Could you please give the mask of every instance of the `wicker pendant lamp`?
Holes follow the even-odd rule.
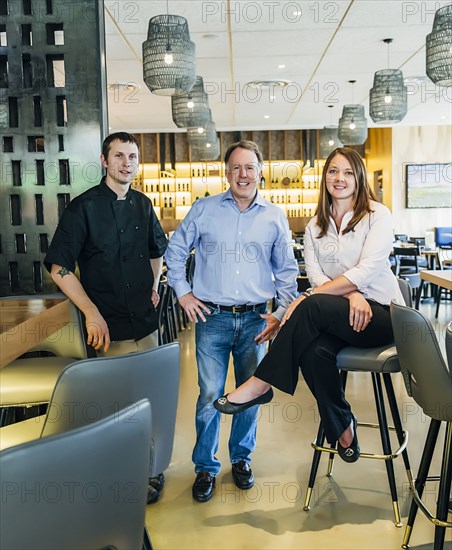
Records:
[[[452,54],[452,4],[447,5],[438,9],[435,15],[432,32],[426,37],[426,72],[428,76],[435,84],[447,87],[452,86],[452,64],[451,60]]]
[[[202,161],[210,161],[217,160],[220,154],[220,142],[218,136],[213,143],[207,142],[200,146],[192,146],[192,156],[196,159]]]
[[[208,97],[204,89],[203,80],[201,76],[197,76],[196,81],[190,92],[178,95],[173,95],[171,99],[172,109],[172,118],[177,127],[181,128],[196,127],[201,127],[211,120],[211,112],[208,103]]]
[[[168,96],[187,93],[192,89],[196,79],[195,54],[195,45],[190,39],[187,20],[182,16],[167,14],[155,16],[149,20],[148,37],[143,44],[143,78],[150,91],[155,94]]]
[[[343,145],[339,138],[338,133],[338,127],[332,124],[332,113],[333,105],[327,105],[330,110],[330,124],[325,126],[320,132],[319,146],[319,150],[320,158],[327,158],[332,151],[337,148],[343,146]]]
[[[215,143],[217,138],[215,122],[209,121],[204,125],[200,127],[187,128],[187,138],[190,145],[198,148],[203,147],[207,143],[211,144]]]
[[[368,133],[367,122],[364,111],[364,106],[357,104],[350,104],[348,105],[344,105],[343,109],[342,116],[339,120],[338,133],[338,137],[344,145],[361,145],[366,141]],[[351,79],[348,83],[352,84],[352,102],[353,100],[353,86],[356,81]]]
[[[387,69],[380,70],[375,72],[373,86],[370,92],[369,112],[371,117],[374,122],[379,123],[393,124],[401,121],[405,116],[407,112],[407,88],[404,83],[403,74],[399,69]],[[389,65],[389,46],[393,40],[389,38],[383,40],[388,46],[388,67]]]

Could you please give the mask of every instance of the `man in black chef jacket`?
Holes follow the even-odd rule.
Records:
[[[86,319],[87,341],[100,355],[116,355],[140,351],[158,346],[158,318],[156,310],[159,300],[158,287],[167,240],[149,199],[143,194],[130,188],[139,166],[139,154],[138,143],[134,136],[125,132],[118,132],[106,137],[102,147],[101,162],[106,172],[100,183],[72,200],[62,215],[44,262],[54,281],[62,291],[83,313]],[[164,478],[162,473],[159,479],[150,480],[148,500],[153,501],[159,497],[156,489],[162,488]],[[79,268],[80,280],[74,275],[77,263]]]

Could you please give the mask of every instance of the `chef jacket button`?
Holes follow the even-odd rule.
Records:
[[[133,312],[132,311],[130,315],[132,319],[133,318],[135,317],[135,313]]]
[[[139,258],[142,259],[143,257],[142,253],[141,255],[140,253]]]
[[[129,289],[130,289],[132,285],[130,283],[126,283],[126,287]]]
[[[139,226],[135,226],[135,230],[139,231],[137,230],[139,230]]]
[[[125,232],[124,228],[120,228],[119,232],[122,234]]]

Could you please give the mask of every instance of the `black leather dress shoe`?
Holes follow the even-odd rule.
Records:
[[[357,420],[354,415],[352,419],[353,423],[354,435],[353,440],[350,446],[346,448],[341,446],[338,441],[338,453],[342,460],[347,461],[345,462],[351,463],[355,462],[359,459],[360,453],[360,449],[357,437]]]
[[[192,492],[193,498],[199,502],[205,502],[211,499],[215,486],[216,481],[216,477],[207,472],[203,471],[198,473],[192,488]]]
[[[254,484],[254,476],[251,468],[249,464],[244,460],[239,461],[239,462],[232,464],[232,473],[235,484],[239,489],[246,490],[252,488]]]
[[[228,394],[217,399],[214,403],[214,407],[220,412],[226,414],[236,414],[245,410],[255,405],[268,403],[272,400],[274,393],[271,387],[267,392],[250,401],[240,404],[233,403],[228,400]]]
[[[147,499],[147,504],[151,504],[157,502],[159,498],[160,494],[152,485],[148,484]]]
[[[165,482],[165,477],[163,473],[161,473],[157,475],[159,476],[149,478],[148,483],[150,485],[160,493],[163,489]]]

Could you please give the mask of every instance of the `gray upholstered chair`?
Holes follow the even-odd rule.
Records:
[[[64,432],[84,425],[88,422],[100,419],[132,403],[144,398],[150,401],[153,410],[151,456],[149,477],[156,476],[168,467],[172,453],[178,397],[180,366],[180,351],[178,342],[142,352],[125,355],[81,360],[70,365],[62,372],[56,383],[46,415],[34,418],[0,428],[0,445],[2,449],[37,438]]]
[[[356,372],[371,373],[375,402],[378,419],[378,424],[363,422],[358,422],[358,426],[379,429],[382,443],[383,454],[368,453],[361,451],[361,458],[384,460],[391,494],[396,527],[402,526],[393,464],[393,460],[402,455],[408,479],[412,480],[411,469],[406,448],[408,435],[403,429],[392,382],[391,375],[400,372],[400,367],[397,356],[395,344],[385,346],[365,349],[348,346],[342,349],[337,356],[337,366],[341,371],[343,383],[345,390],[348,372]],[[304,507],[307,512],[310,508],[310,503],[322,452],[329,453],[327,476],[332,475],[334,457],[337,453],[336,444],[329,447],[324,447],[325,433],[321,422],[316,438],[312,445],[314,452]],[[408,283],[402,279],[398,279],[399,285],[406,303],[411,306],[411,290]],[[382,383],[382,378],[384,383],[394,426],[389,428],[386,411]],[[390,438],[390,431],[396,431],[399,447],[393,452]]]
[[[448,326],[446,333],[446,347],[449,365],[447,365],[442,355],[434,329],[429,319],[419,311],[393,303],[391,307],[391,315],[399,361],[408,393],[431,419],[416,481],[411,483],[413,498],[407,522],[403,543],[404,549],[408,547],[418,507],[434,525],[435,523],[434,550],[440,550],[444,547],[445,530],[452,527],[452,522],[447,521],[451,485],[452,467],[452,374],[451,370],[452,350],[452,324]],[[440,477],[429,478],[428,475],[440,428],[443,422],[446,427]],[[433,515],[421,499],[425,484],[430,479],[439,480],[436,515]]]
[[[148,400],[142,400],[101,420],[77,429],[10,448],[0,453],[0,467],[2,482],[2,511],[0,515],[0,547],[10,550],[87,550],[113,548],[120,550],[139,549],[143,547],[143,527],[145,520],[151,427],[151,408]]]
[[[49,403],[56,380],[65,367],[76,360],[86,358],[89,353],[84,334],[84,322],[81,313],[75,305],[71,303],[69,322],[57,332],[33,347],[29,352],[49,352],[53,356],[28,357],[17,359],[0,369],[0,405],[3,419],[7,409],[13,407],[25,407]],[[37,298],[67,298],[62,294],[54,294],[50,295],[5,297],[1,300],[15,299],[32,300]],[[7,423],[2,419],[2,425]]]

